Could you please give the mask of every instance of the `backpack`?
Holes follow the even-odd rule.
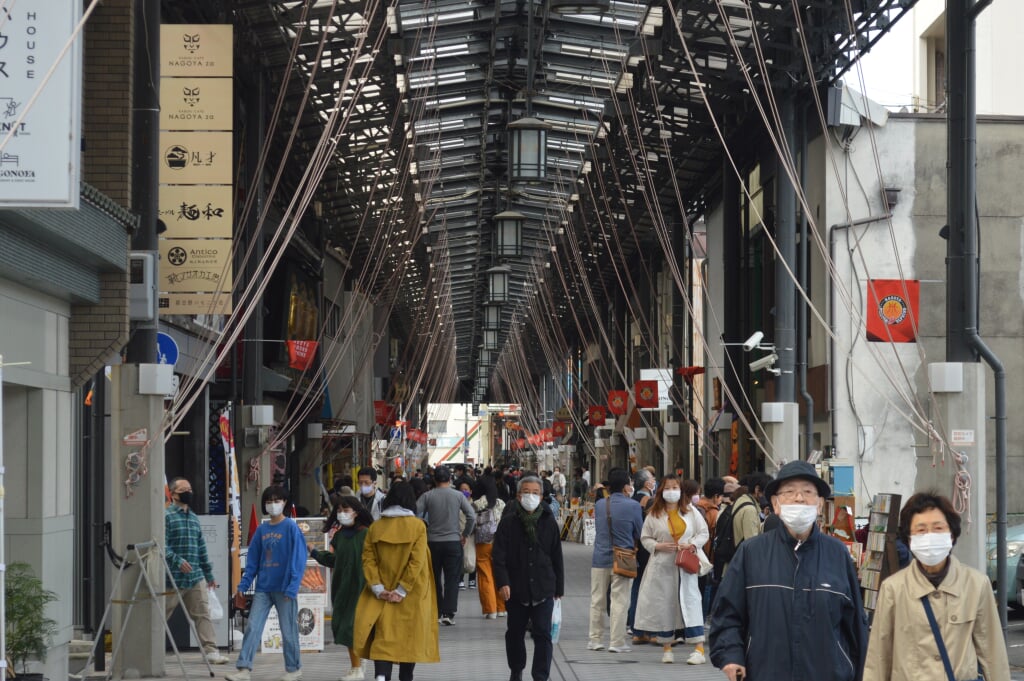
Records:
[[[716,530],[712,545],[713,554],[714,574],[716,581],[720,580],[725,566],[734,556],[737,548],[734,535],[733,518],[736,511],[743,506],[750,506],[754,504],[745,496],[744,499],[728,506],[719,512],[716,523]]]
[[[476,514],[476,523],[473,530],[475,542],[481,544],[492,543],[501,517],[501,512],[505,505],[499,500],[493,507],[480,511]]]

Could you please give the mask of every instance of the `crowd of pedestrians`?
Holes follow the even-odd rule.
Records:
[[[948,499],[931,492],[915,494],[904,504],[899,521],[900,542],[909,547],[909,563],[882,583],[870,631],[850,548],[818,526],[830,488],[808,462],[786,463],[774,477],[755,472],[739,480],[727,476],[698,483],[669,474],[658,479],[652,469],[610,469],[605,480],[591,484],[588,470],[577,468],[569,479],[558,468],[540,473],[441,466],[411,479],[392,478],[386,494],[377,488],[378,472],[365,467],[357,473],[358,490],[337,483],[325,529],[331,549],[308,552],[315,561],[332,568],[333,641],[347,648],[351,665],[340,681],[362,681],[367,675],[363,660],[372,661],[374,681],[390,681],[397,664],[399,681],[413,681],[416,663],[439,662],[438,626],[455,626],[459,589],[476,585],[482,618],[506,617],[505,645],[510,681],[548,681],[553,657],[552,628],[566,587],[558,507],[577,495],[592,494],[594,526],[587,650],[620,653],[657,649],[662,663],[675,663],[674,646],[685,645],[687,665],[713,664],[730,681],[817,679],[836,681],[1009,680],[1009,667],[992,588],[986,576],[960,563],[950,552],[960,534],[961,520]],[[304,540],[287,514],[288,490],[274,486],[263,492],[263,507],[270,519],[253,538],[240,592],[256,584],[249,624],[231,681],[246,681],[269,607],[279,610],[284,644],[285,681],[302,678],[294,620],[295,598],[306,557]],[[187,520],[187,480],[174,480],[175,503],[167,523]],[[528,673],[527,634],[534,644]]]

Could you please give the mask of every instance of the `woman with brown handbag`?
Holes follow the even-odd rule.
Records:
[[[697,581],[699,574],[686,571],[677,565],[677,557],[680,551],[692,551],[700,558],[703,544],[708,540],[708,528],[700,513],[682,495],[680,481],[675,475],[668,475],[662,479],[641,533],[641,541],[651,555],[640,586],[634,631],[642,631],[663,644],[662,662],[669,663],[675,661],[671,646],[677,630],[682,629],[687,643],[697,643],[696,650],[688,657],[687,664],[701,664],[705,662],[703,647],[704,633],[701,595]],[[699,564],[708,564],[706,557]]]

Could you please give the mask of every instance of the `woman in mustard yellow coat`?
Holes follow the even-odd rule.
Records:
[[[354,643],[360,657],[374,660],[376,681],[390,681],[393,664],[399,663],[399,681],[413,681],[415,662],[440,662],[438,643],[438,619],[433,575],[424,522],[415,516],[416,499],[412,487],[406,482],[395,482],[381,504],[381,518],[369,527],[363,550],[363,569],[366,582],[357,604]]]

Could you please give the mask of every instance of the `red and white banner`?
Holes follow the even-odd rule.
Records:
[[[635,382],[635,400],[638,408],[656,408],[659,406],[658,393],[658,381],[654,380],[641,380]]]
[[[874,279],[867,282],[866,334],[868,341],[904,343],[916,342],[916,330],[918,315],[920,282],[916,280],[894,280]]]
[[[311,367],[317,351],[318,342],[310,340],[288,340],[287,345],[289,356],[289,367],[297,370],[304,371]]]
[[[588,418],[590,426],[604,426],[606,422],[606,407],[598,405],[593,405],[588,410]]]
[[[563,421],[555,420],[552,426],[552,433],[554,437],[559,438],[564,437],[567,433],[567,423]]]
[[[617,415],[622,415],[626,413],[628,405],[629,392],[625,390],[611,390],[608,394],[608,408],[610,413]]]

